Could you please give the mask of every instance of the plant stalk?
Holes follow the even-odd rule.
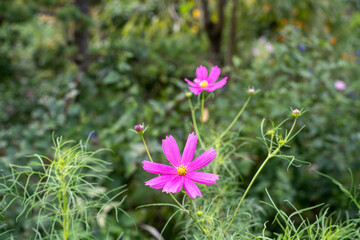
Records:
[[[229,224],[225,230],[224,232],[224,236],[232,224],[239,210],[241,205],[250,189],[255,181],[257,177],[268,161],[275,156],[279,151],[283,145],[279,145],[273,152],[269,153],[267,157],[257,171],[253,177],[247,188],[244,193],[237,207]],[[297,118],[296,117],[291,128],[284,140],[284,145],[287,142],[295,126]]]
[[[198,139],[200,143],[200,144],[204,151],[206,151],[206,147],[204,143],[201,138],[199,131],[197,127],[195,115],[195,111],[193,107],[192,103],[190,99],[188,99],[189,104],[191,112],[193,124],[195,132],[198,137]]]
[[[203,127],[204,123],[204,101],[205,103],[204,99],[205,93],[203,92],[200,94],[202,95],[201,106],[201,119],[200,117],[201,125],[201,130],[203,134],[204,132],[204,125]]]
[[[213,146],[215,146],[229,131],[234,125],[240,117],[246,108],[250,101],[252,96],[249,96],[245,103],[231,123],[227,128],[220,136],[212,145]]]

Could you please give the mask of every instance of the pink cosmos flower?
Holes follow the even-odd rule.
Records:
[[[148,161],[143,161],[143,167],[145,171],[155,174],[160,174],[160,176],[154,178],[144,183],[154,189],[162,189],[162,192],[171,193],[179,192],[184,185],[185,190],[190,197],[194,198],[197,196],[202,196],[200,191],[195,182],[208,185],[215,184],[219,177],[219,175],[195,171],[206,166],[217,156],[215,149],[211,148],[206,151],[194,160],[192,160],[194,156],[197,144],[198,136],[191,133],[188,137],[183,153],[181,158],[179,149],[175,140],[171,135],[162,141],[162,147],[164,154],[172,165],[172,166],[165,165]]]
[[[196,95],[200,94],[204,89],[208,92],[212,92],[222,87],[226,84],[227,80],[227,77],[226,77],[219,81],[215,83],[215,82],[219,77],[221,72],[220,68],[216,66],[212,67],[211,71],[209,75],[207,70],[205,66],[201,66],[196,69],[196,77],[193,82],[185,78],[185,81],[190,85],[189,89]]]
[[[334,84],[335,89],[339,91],[342,91],[346,89],[346,84],[345,82],[341,80],[337,80]]]

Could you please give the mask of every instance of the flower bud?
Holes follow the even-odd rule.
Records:
[[[296,109],[292,111],[292,115],[296,118],[300,116],[301,114],[300,110]]]
[[[255,89],[254,88],[250,88],[249,90],[248,88],[248,94],[250,95],[254,95],[255,93]]]
[[[136,125],[135,125],[134,129],[138,134],[142,135],[143,134],[144,126],[140,124]]]
[[[190,98],[192,96],[192,92],[186,92],[185,94],[187,98]]]
[[[281,138],[278,142],[279,145],[282,146],[285,144],[285,141],[282,139]]]
[[[203,211],[199,210],[195,213],[199,216],[202,216],[203,215]]]
[[[267,132],[268,135],[273,135],[275,133],[273,129],[269,130]]]

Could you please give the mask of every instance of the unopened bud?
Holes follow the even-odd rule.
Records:
[[[135,125],[134,130],[139,134],[143,134],[144,126],[140,124],[139,125]]]
[[[254,95],[255,93],[255,89],[254,88],[250,88],[249,90],[248,88],[248,94],[250,95]]]
[[[186,92],[185,94],[187,98],[190,98],[192,96],[192,92]]]
[[[275,131],[271,129],[272,130],[268,130],[267,133],[268,135],[272,135],[276,132]]]
[[[195,213],[199,216],[202,216],[203,215],[203,211],[199,210]]]
[[[301,114],[300,110],[296,109],[292,111],[292,115],[296,118],[300,116]]]
[[[279,145],[282,146],[285,144],[285,141],[282,139],[281,138],[278,142]]]

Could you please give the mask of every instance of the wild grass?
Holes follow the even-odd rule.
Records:
[[[125,199],[124,195],[126,190],[124,185],[110,190],[101,187],[101,182],[110,180],[107,176],[111,164],[96,157],[103,149],[92,151],[88,150],[89,141],[76,143],[72,141],[65,141],[60,137],[53,140],[54,145],[52,157],[37,154],[30,156],[32,161],[25,166],[8,164],[9,174],[1,176],[0,190],[1,198],[0,206],[3,214],[15,204],[21,205],[21,210],[17,217],[17,222],[22,218],[34,225],[33,228],[32,239],[93,239],[93,227],[102,228],[106,223],[106,216],[112,208],[117,219],[119,213],[124,211],[119,207]],[[12,238],[11,232],[7,232],[4,236],[10,239]]]

